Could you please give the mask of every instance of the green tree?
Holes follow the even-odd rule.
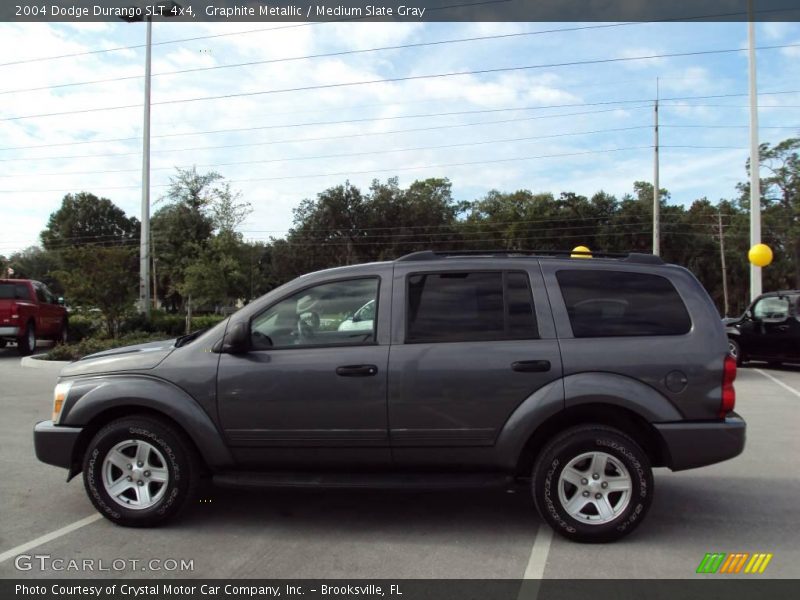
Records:
[[[60,267],[61,263],[60,256],[55,252],[46,251],[37,246],[31,246],[21,251],[13,253],[6,261],[6,268],[10,267],[14,269],[14,277],[22,279],[32,279],[44,282],[54,291],[58,293],[63,292],[63,287],[57,278],[56,272]],[[2,273],[5,274],[5,268]]]
[[[139,236],[139,221],[133,217],[127,217],[124,211],[107,198],[100,198],[88,192],[65,195],[60,208],[50,215],[46,229],[42,231],[40,236],[45,249],[54,250],[79,245],[107,246],[111,244],[136,240]]]
[[[120,322],[124,315],[132,309],[137,293],[138,272],[136,252],[128,248],[118,246],[110,247],[85,246],[70,248],[64,251],[64,269],[57,274],[73,304],[99,308],[102,312],[106,325],[107,335],[112,336],[118,335]]]
[[[214,172],[199,174],[193,166],[191,169],[179,169],[171,179],[167,192],[159,201],[166,203],[155,212],[151,221],[153,236],[153,253],[157,259],[159,296],[170,309],[176,311],[183,307],[186,269],[202,256],[215,228],[214,220],[209,212],[217,196],[218,186],[213,185],[221,180],[222,176]]]

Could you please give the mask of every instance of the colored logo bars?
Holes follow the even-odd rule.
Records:
[[[763,573],[774,555],[771,553],[733,553],[729,554],[723,553],[706,553],[695,573],[704,574],[736,574],[743,573],[750,574]]]

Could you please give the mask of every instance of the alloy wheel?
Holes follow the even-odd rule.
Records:
[[[624,511],[630,502],[633,485],[631,476],[625,466],[613,456],[604,452],[589,452],[580,455],[570,461],[560,474],[558,482],[558,497],[565,511],[576,520],[592,525],[601,525],[612,521]]]
[[[169,480],[169,472],[163,455],[155,446],[143,440],[130,439],[116,444],[108,453],[103,461],[102,478],[103,486],[109,497],[122,506],[131,509],[147,509],[158,503],[166,492]]]

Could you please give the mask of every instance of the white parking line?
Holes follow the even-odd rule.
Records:
[[[30,541],[0,554],[0,563],[36,547],[56,539],[103,518],[98,512],[92,515]]]
[[[518,595],[517,600],[537,600],[541,583],[543,577],[548,555],[553,536],[553,532],[551,528],[542,523],[539,527],[523,577]]]
[[[771,380],[788,391],[797,396],[800,397],[800,392],[772,375],[761,370],[756,368],[752,370],[754,370],[762,375],[767,378]]]

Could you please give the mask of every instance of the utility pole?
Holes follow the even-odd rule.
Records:
[[[755,39],[755,27],[753,11],[753,0],[748,0],[749,21],[748,25],[749,59],[749,93],[750,115],[750,247],[761,243],[760,169],[760,162],[758,136],[758,114],[757,89]],[[750,263],[750,300],[752,301],[762,293],[762,268]]]
[[[151,68],[152,26],[152,15],[145,16],[145,7],[141,6],[144,2],[138,1],[139,6],[129,7],[136,10],[119,18],[127,22],[135,22],[146,21],[146,46],[143,133],[141,219],[140,240],[140,249],[139,300],[139,309],[145,316],[148,321],[151,315],[149,282],[150,278],[150,254],[149,250],[150,234],[150,152]],[[164,18],[178,15],[181,7],[173,0],[161,0],[152,4],[150,8],[159,7],[159,15]]]
[[[157,282],[156,265],[157,258],[156,257],[155,249],[152,232],[152,228],[150,231],[150,245],[152,260],[152,275],[153,297],[153,310],[157,310],[158,308]]]
[[[718,231],[720,246],[720,255],[723,289],[724,311],[723,317],[728,317],[729,308],[728,299],[727,279],[724,244],[724,231],[723,227],[721,209],[718,207]]]
[[[152,33],[152,18],[147,16],[146,51],[144,105],[143,138],[142,182],[141,219],[139,294],[140,309],[145,315],[146,320],[150,320],[149,259],[150,220],[149,216],[150,202],[150,106],[151,84],[151,55]]]
[[[656,84],[656,97],[654,105],[654,174],[653,197],[653,229],[652,252],[655,256],[660,256],[660,194],[659,171],[659,81],[657,77]]]

